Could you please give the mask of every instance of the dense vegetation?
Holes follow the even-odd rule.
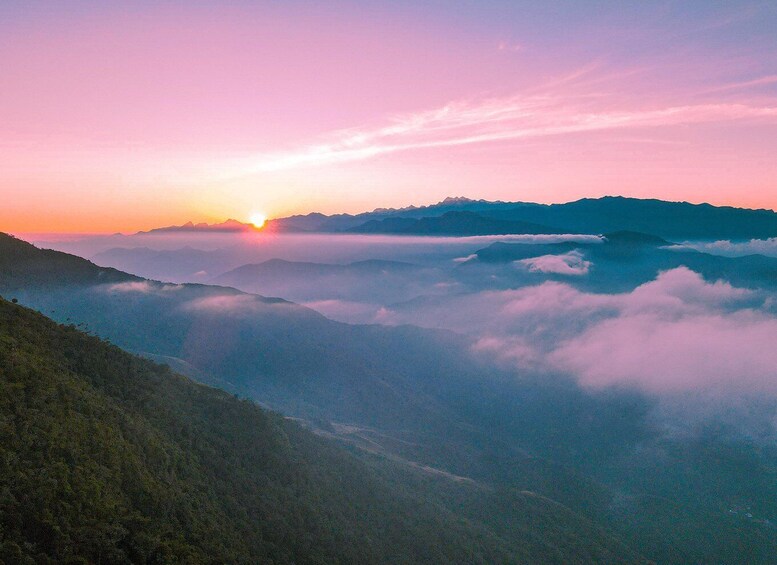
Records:
[[[162,366],[138,358],[69,326],[60,326],[38,314],[0,299],[0,559],[6,563],[219,563],[514,562],[568,562],[634,560],[637,556],[564,507],[531,493],[494,492],[470,483],[408,470],[380,459],[349,452],[246,400],[192,382]],[[486,510],[499,501],[502,507],[497,517]]]
[[[649,399],[624,390],[592,395],[567,381],[504,373],[471,359],[465,337],[408,327],[358,326],[337,323],[298,305],[206,285],[164,285],[115,271],[119,283],[103,284],[106,270],[78,257],[41,250],[0,233],[0,270],[25,263],[0,280],[0,292],[61,322],[73,321],[127,349],[151,355],[194,378],[251,398],[359,448],[349,455],[390,492],[403,492],[437,519],[474,527],[495,544],[497,555],[532,555],[541,560],[601,560],[622,550],[592,524],[610,529],[640,553],[663,563],[714,562],[772,563],[777,552],[777,451],[771,443],[747,440],[721,426],[697,430],[690,436],[666,434],[656,424]],[[594,252],[598,270],[626,277],[607,283],[627,286],[670,258],[655,238],[637,234],[610,234],[609,243],[585,248],[585,254]],[[492,249],[491,255],[457,269],[482,280],[483,270],[509,266],[510,257],[542,254],[540,247],[512,244]],[[693,254],[705,268],[735,269],[749,280],[765,280],[774,266],[762,261],[763,279],[739,259],[710,260],[706,254]],[[471,480],[423,481],[406,470],[426,466]],[[399,466],[365,458],[364,452],[379,453]],[[394,507],[381,516],[404,516],[404,511]],[[16,253],[16,260],[3,263],[6,251]],[[243,425],[236,417],[229,425]]]

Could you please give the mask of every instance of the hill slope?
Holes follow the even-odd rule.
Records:
[[[99,267],[93,263],[80,257],[56,251],[37,248],[29,243],[0,232],[0,288],[4,288],[6,291],[31,287],[44,287],[127,282],[143,280],[138,277],[110,268]]]
[[[170,285],[135,279],[101,285],[100,267],[69,255],[48,253],[0,234],[0,253],[21,246],[36,269],[54,257],[65,281],[77,265],[91,273],[83,284],[42,285],[7,282],[0,292],[14,298],[62,321],[71,319],[129,349],[167,360],[194,377],[266,403],[273,408],[315,423],[317,427],[355,445],[417,468],[433,467],[437,476],[464,476],[496,489],[469,491],[463,502],[461,491],[420,496],[445,503],[459,517],[486,524],[503,539],[526,532],[534,540],[539,523],[543,523],[541,541],[553,531],[567,543],[584,528],[568,528],[562,518],[544,519],[524,508],[531,500],[545,506],[551,498],[593,521],[629,537],[638,552],[665,563],[732,562],[770,563],[777,547],[773,526],[777,453],[762,446],[728,442],[726,434],[710,434],[708,447],[690,444],[682,436],[669,440],[651,422],[649,400],[628,394],[591,395],[563,380],[522,378],[471,359],[467,338],[410,327],[353,326],[335,323],[310,310],[285,301],[244,294],[232,289],[199,285]],[[624,257],[661,250],[656,241],[621,233],[621,243],[591,246],[585,253],[601,247],[613,269],[620,271]],[[756,514],[772,521],[733,521],[726,509],[740,503],[757,507]],[[480,261],[464,262],[468,270]],[[543,496],[521,494],[528,489]],[[500,251],[511,255],[513,246]]]
[[[529,494],[507,493],[513,515],[511,527],[467,519],[480,513],[477,500],[494,496],[474,485],[409,473],[379,460],[364,460],[251,403],[175,375],[165,367],[142,360],[71,327],[59,326],[38,314],[0,299],[0,559],[6,562],[214,563],[429,562],[491,562],[500,561],[567,562],[633,560],[638,556],[558,504]],[[456,516],[439,501],[454,501],[465,516]]]

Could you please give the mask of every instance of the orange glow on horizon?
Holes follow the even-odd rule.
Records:
[[[357,213],[379,208],[429,204],[457,194],[476,199],[552,203],[611,195],[777,210],[777,36],[762,31],[777,21],[777,12],[760,6],[741,14],[724,3],[698,3],[694,10],[659,8],[650,3],[591,11],[582,3],[566,7],[562,21],[543,3],[507,3],[482,3],[466,18],[453,17],[456,11],[429,7],[417,13],[391,7],[375,11],[257,4],[169,6],[123,11],[106,2],[100,13],[51,7],[57,18],[32,17],[21,2],[1,18],[4,88],[0,90],[0,230],[15,233],[129,233],[191,222],[221,223],[227,218],[245,218],[260,227],[270,218],[309,213]],[[739,41],[731,42],[731,29],[719,22],[737,22]],[[681,29],[704,29],[705,33],[675,33]]]

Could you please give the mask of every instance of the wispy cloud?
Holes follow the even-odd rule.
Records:
[[[545,95],[535,95],[452,102],[439,108],[395,117],[381,127],[340,130],[327,136],[330,141],[286,152],[258,154],[243,160],[233,170],[231,176],[236,176],[364,160],[382,155],[408,151],[590,132],[752,119],[777,120],[777,106],[756,106],[734,103],[691,104],[648,109],[614,110],[589,109],[581,100]]]
[[[743,89],[773,84],[777,83],[777,75],[769,75],[746,81],[729,83],[706,90],[705,93],[711,93]]]

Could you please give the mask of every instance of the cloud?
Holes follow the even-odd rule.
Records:
[[[567,242],[590,243],[602,243],[603,239],[600,235],[577,234],[505,234],[503,235],[469,236],[452,238],[448,237],[442,237],[424,236],[418,239],[421,241],[432,241],[436,243],[443,243],[450,242],[457,243],[461,242],[472,243],[489,243],[497,241],[509,241],[525,243],[532,243],[541,244]],[[393,240],[397,242],[402,240],[394,236]],[[411,239],[406,236],[402,236],[403,239]]]
[[[588,274],[590,268],[592,263],[584,259],[581,252],[574,250],[567,253],[559,255],[546,255],[519,260],[513,263],[526,267],[531,272],[579,276]]]
[[[777,75],[767,75],[754,79],[726,84],[706,90],[705,93],[728,91],[768,85],[777,83]]]
[[[187,311],[214,313],[221,315],[238,317],[242,316],[249,317],[262,313],[267,313],[270,309],[287,308],[296,308],[291,303],[277,299],[270,299],[250,294],[220,294],[189,300],[181,305],[181,309]]]
[[[685,267],[680,267],[660,273],[655,281],[641,285],[622,299],[622,311],[639,313],[646,311],[688,313],[706,311],[712,308],[734,307],[737,303],[749,305],[746,301],[756,294],[752,290],[733,287],[730,283],[720,280],[711,283],[706,281],[698,274]]]
[[[246,294],[244,295],[222,295],[210,296],[193,300],[186,303],[183,308],[187,310],[215,311],[232,314],[245,312],[246,310],[253,309],[257,304],[257,298],[251,295]]]
[[[700,392],[720,398],[767,395],[777,400],[777,317],[768,310],[773,297],[759,291],[737,288],[724,281],[706,281],[698,274],[683,267],[659,273],[656,279],[627,293],[599,294],[580,291],[567,284],[552,282],[512,290],[483,292],[432,301],[406,309],[395,308],[391,319],[395,323],[416,323],[468,333],[475,337],[474,351],[525,371],[570,375],[586,388],[630,387],[658,397]]]
[[[147,294],[163,292],[169,292],[179,290],[183,286],[175,284],[168,284],[156,283],[149,281],[133,281],[108,285],[105,289],[107,292],[120,293],[140,293]]]
[[[774,345],[777,334],[777,319],[750,310],[730,314],[710,313],[676,316],[666,316],[656,313],[627,314],[596,324],[578,336],[564,343],[550,354],[549,362],[558,368],[574,374],[584,386],[597,388],[616,385],[634,386],[647,392],[661,394],[689,391],[712,391],[722,394],[777,395],[777,349]]]
[[[543,94],[451,102],[439,108],[397,116],[384,125],[376,128],[356,128],[337,131],[327,135],[328,141],[285,152],[259,154],[235,164],[230,174],[234,176],[363,160],[382,155],[411,150],[450,147],[506,140],[513,140],[608,130],[661,127],[686,124],[751,119],[777,121],[777,107],[730,103],[691,104],[647,109],[593,110],[580,104],[577,100],[555,95]]]
[[[613,297],[616,314],[592,323],[581,332],[558,345],[547,356],[550,365],[575,375],[583,385],[593,387],[620,385],[634,386],[647,392],[661,394],[682,391],[715,391],[719,393],[777,394],[777,349],[769,345],[777,338],[777,319],[764,310],[755,309],[759,299],[754,291],[734,287],[723,281],[707,282],[699,275],[686,268],[678,268],[660,274],[655,281],[642,285],[630,293]]]
[[[680,251],[686,249],[692,249],[712,254],[734,257],[755,254],[759,254],[773,257],[777,257],[777,238],[770,238],[768,239],[754,239],[744,242],[733,242],[729,240],[720,240],[713,242],[688,242],[675,246],[668,247]]]
[[[477,353],[489,355],[498,355],[503,360],[514,362],[523,367],[535,367],[540,364],[540,360],[537,349],[525,338],[521,337],[507,337],[485,336],[476,341],[472,349]]]

